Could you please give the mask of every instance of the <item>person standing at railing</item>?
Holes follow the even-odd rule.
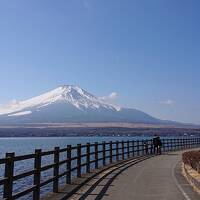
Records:
[[[158,136],[156,135],[154,135],[153,142],[153,148],[154,152],[153,150],[154,154],[156,154],[158,153]]]
[[[162,143],[161,139],[159,138],[161,137],[157,137],[157,146],[158,144],[157,150],[157,154],[160,154],[161,156]]]

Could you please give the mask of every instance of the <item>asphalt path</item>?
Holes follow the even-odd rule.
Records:
[[[105,175],[96,178],[96,183],[94,180],[75,194],[71,199],[76,200],[76,199],[83,200],[87,199],[88,200],[150,200],[199,200],[200,196],[196,193],[188,183],[181,173],[181,157],[182,151],[178,152],[171,152],[165,155],[157,156],[137,162],[129,162],[125,165],[114,169]]]

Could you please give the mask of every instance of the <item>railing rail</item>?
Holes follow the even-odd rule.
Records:
[[[52,191],[55,193],[59,192],[59,180],[61,177],[65,177],[65,183],[71,185],[72,173],[76,172],[76,177],[81,177],[83,173],[89,173],[93,169],[97,169],[101,166],[107,165],[117,161],[127,159],[131,157],[146,155],[150,155],[154,153],[153,140],[130,140],[126,141],[113,141],[97,143],[97,142],[92,144],[88,143],[84,145],[79,144],[76,146],[67,145],[67,147],[60,149],[59,147],[55,147],[55,149],[50,151],[43,151],[40,149],[35,150],[35,154],[30,154],[19,156],[15,156],[15,153],[7,153],[5,158],[0,159],[0,165],[4,165],[4,177],[0,181],[0,186],[3,186],[3,199],[10,200],[17,199],[26,195],[32,193],[32,200],[40,200],[40,188],[50,183],[53,183]],[[178,150],[190,148],[200,147],[200,138],[178,138],[174,139],[162,139],[162,151],[165,152]],[[15,175],[14,172],[15,162],[28,160],[30,159],[34,159],[34,165],[32,170],[24,172],[20,174]],[[19,192],[13,194],[13,182],[33,175],[33,184],[29,187]],[[44,181],[41,180],[41,173],[50,169],[54,170],[53,171],[53,176]],[[53,163],[43,166],[41,161],[44,156],[53,156]],[[65,152],[65,159],[60,160],[60,154]],[[65,170],[60,174],[60,167],[65,164]],[[72,162],[75,162],[76,164],[72,166]]]

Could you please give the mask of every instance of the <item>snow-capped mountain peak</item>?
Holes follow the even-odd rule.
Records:
[[[6,105],[0,107],[0,124],[4,123],[9,124],[22,123],[59,123],[100,122],[128,122],[151,123],[160,123],[159,120],[141,111],[135,109],[121,108],[117,106],[112,105],[108,102],[106,102],[108,98],[97,97],[93,95],[81,88],[77,86],[71,85],[64,85],[38,96],[22,101],[13,101]]]
[[[69,104],[81,110],[88,109],[97,109],[101,108],[108,109],[116,111],[120,111],[120,107],[112,105],[106,102],[99,98],[94,96],[81,88],[77,86],[71,85],[64,85],[38,96],[27,100],[16,102],[18,101],[15,101],[6,105],[0,107],[0,115],[16,116],[27,115],[31,114],[33,109],[34,110],[39,110],[44,107],[46,107],[52,104],[59,103],[64,103]]]

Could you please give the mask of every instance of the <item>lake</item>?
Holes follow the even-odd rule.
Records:
[[[92,143],[106,141],[106,142],[119,140],[120,141],[150,139],[153,137],[125,137],[41,137],[35,138],[37,137],[23,138],[0,138],[0,158],[5,157],[5,152],[15,152],[15,155],[21,155],[34,153],[35,149],[42,149],[43,151],[48,150],[53,150],[57,146],[61,148],[65,148],[69,144],[74,146],[79,143],[84,144],[88,142]],[[29,159],[31,160],[19,161],[15,162],[14,174],[16,175],[26,171],[32,170],[34,165],[34,159]],[[24,178],[14,182],[13,189],[14,193],[21,191],[25,189],[33,184],[33,175],[28,177]],[[53,156],[46,156],[43,158],[42,156],[42,166],[44,166],[53,163]],[[46,171],[41,174],[41,180],[44,181],[48,178],[53,175],[53,170],[51,169]],[[42,195],[52,190],[52,185],[51,183],[40,190]],[[0,177],[2,178],[4,175],[4,166],[0,164]],[[31,194],[19,199],[27,200],[32,199]],[[66,159],[66,152],[62,155],[60,155],[61,159]],[[65,181],[65,176],[60,180],[60,184],[63,184]],[[61,166],[60,173],[66,170],[66,166],[63,166],[63,169]],[[0,187],[0,198],[2,198],[2,191],[3,187]],[[76,164],[77,163],[72,163],[72,166]],[[72,176],[76,176],[73,173]]]
[[[129,137],[125,136],[127,137],[26,137],[18,138],[20,137],[14,138],[0,138],[0,158],[1,158],[5,157],[5,153],[8,152],[15,152],[16,155],[21,155],[25,154],[34,153],[35,148],[36,149],[42,149],[43,151],[48,150],[53,150],[54,147],[59,146],[60,148],[64,148],[68,145],[75,145],[79,143],[84,144],[88,142],[92,143],[96,142],[109,141],[113,141],[120,140],[118,141],[125,140],[134,140],[139,139],[141,140],[147,138],[152,138],[150,137]]]

